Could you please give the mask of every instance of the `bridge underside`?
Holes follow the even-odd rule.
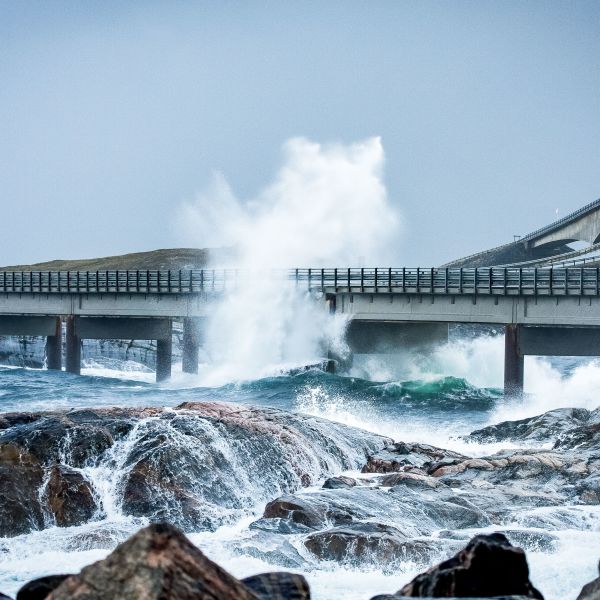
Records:
[[[2,315],[0,319],[0,336],[46,336],[46,361],[48,369],[61,370],[63,365],[63,350],[66,371],[78,375],[81,369],[81,355],[82,339],[144,340],[157,340],[156,363],[156,378],[158,382],[167,379],[171,376],[172,352],[172,319],[168,317],[151,318],[127,317],[85,317],[70,315],[63,317],[12,315]],[[203,318],[185,317],[183,321],[183,371],[189,373],[197,373],[199,350],[204,329]]]

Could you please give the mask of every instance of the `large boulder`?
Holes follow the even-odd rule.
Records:
[[[473,538],[466,547],[450,559],[439,564],[419,575],[395,594],[401,597],[489,598],[501,596],[521,596],[543,600],[542,594],[534,587],[529,579],[529,569],[524,551],[520,548],[512,546],[504,534],[496,533],[488,535],[480,535]]]
[[[210,560],[177,529],[169,524],[154,524],[140,531],[118,547],[107,558],[86,567],[77,575],[73,575],[65,580],[47,596],[47,600],[121,600],[125,598],[132,600],[196,600],[200,598],[207,600],[257,600],[258,596],[248,587]]]

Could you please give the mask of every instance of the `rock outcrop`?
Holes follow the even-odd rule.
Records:
[[[103,493],[126,515],[158,521],[168,519],[182,528],[211,530],[250,509],[262,498],[265,502],[283,493],[290,493],[345,469],[361,467],[368,455],[382,448],[389,440],[380,436],[316,418],[271,408],[212,402],[183,404],[175,409],[151,408],[107,408],[38,413],[8,413],[0,416],[0,537],[12,536],[53,525],[73,526],[104,516]],[[94,481],[103,472],[110,480]]]
[[[477,536],[470,541],[467,546],[452,558],[439,564],[419,575],[395,595],[399,597],[433,597],[462,598],[510,596],[521,596],[543,600],[543,596],[532,584],[529,579],[529,571],[525,554],[522,549],[512,546],[504,535],[497,533]]]

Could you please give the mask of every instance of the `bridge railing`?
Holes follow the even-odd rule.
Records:
[[[0,271],[0,293],[94,293],[140,293],[145,294],[196,293],[227,290],[236,286],[238,273],[237,269],[199,269],[195,270],[126,270],[76,271]]]
[[[319,289],[324,292],[406,293],[436,294],[519,295],[600,295],[600,268],[492,268],[425,268],[298,269],[294,271],[293,278],[298,282],[305,282],[309,289]]]
[[[87,294],[179,294],[218,293],[233,290],[249,278],[259,283],[266,278],[278,278],[291,281],[307,290],[328,293],[350,292],[355,293],[395,293],[503,295],[600,295],[600,268],[542,268],[488,267],[479,268],[356,268],[269,270],[250,273],[232,269],[159,270],[71,271],[0,271],[0,293],[34,293],[47,294],[64,293]]]

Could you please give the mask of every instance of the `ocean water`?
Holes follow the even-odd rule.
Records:
[[[485,425],[509,418],[536,414],[561,405],[594,408],[594,388],[600,369],[596,361],[562,359],[553,361],[527,360],[529,393],[523,401],[505,400],[499,387],[482,385],[498,376],[484,362],[497,354],[501,341],[487,337],[442,350],[433,363],[414,365],[415,379],[379,380],[327,374],[317,370],[271,376],[208,388],[199,377],[176,373],[168,383],[153,384],[154,374],[134,363],[88,362],[81,376],[42,370],[0,367],[0,412],[39,411],[105,406],[149,406],[172,407],[187,401],[221,401],[273,407],[315,416],[405,441],[424,442],[474,455],[485,455],[511,444],[469,444],[459,437]],[[75,527],[52,527],[11,538],[0,538],[0,590],[13,595],[23,582],[45,574],[71,572],[105,556],[118,543],[149,521],[144,518],[123,515],[114,499],[110,473],[101,465],[86,472],[103,498],[106,517]],[[552,534],[554,541],[551,548],[527,548],[533,582],[549,600],[574,599],[583,584],[595,577],[600,550],[600,509],[595,506],[565,506],[557,518],[550,509],[535,509],[514,522],[514,530]],[[340,598],[365,599],[377,593],[393,592],[423,569],[424,565],[407,562],[393,571],[359,564],[347,566],[313,560],[297,570],[307,575],[317,600]],[[268,552],[239,551],[252,543],[250,523],[260,516],[267,500],[256,491],[256,504],[233,516],[214,531],[190,531],[185,532],[206,554],[240,577],[282,567],[280,563],[270,561]],[[356,460],[354,468],[337,470],[356,476],[361,464]],[[454,532],[467,539],[481,529]],[[332,426],[332,443],[342,444]],[[299,543],[292,535],[290,542],[302,554]],[[547,513],[534,527],[536,513]],[[254,484],[241,478],[241,486]],[[384,366],[374,371],[383,374]],[[253,488],[244,492],[252,496]]]

